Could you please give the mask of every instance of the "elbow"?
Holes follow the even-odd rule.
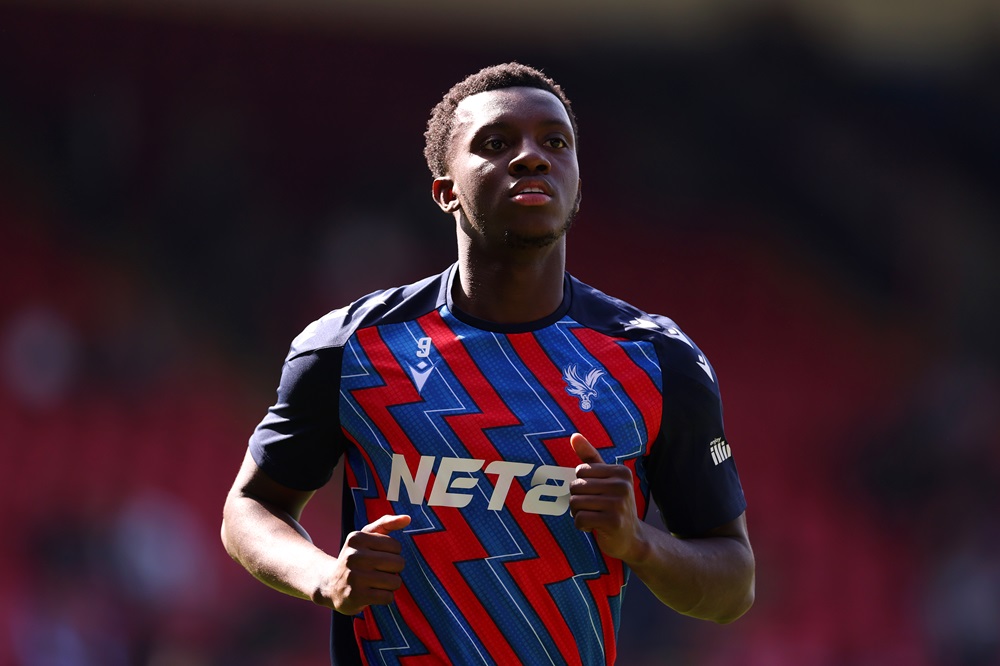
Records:
[[[220,532],[220,539],[223,546],[229,555],[232,557],[232,551],[231,551],[228,537],[227,532],[227,525],[224,516],[221,523]]]
[[[755,602],[755,562],[751,550],[744,564],[742,576],[739,583],[733,586],[733,595],[730,603],[715,616],[709,619],[718,624],[730,624],[748,612]]]
[[[729,624],[737,620],[748,612],[754,603],[755,597],[755,590],[752,581],[748,588],[740,599],[729,608],[715,617],[710,619],[717,624],[722,625]]]
[[[737,620],[749,611],[755,601],[755,589],[754,578],[751,571],[749,578],[739,583],[730,582],[723,587],[718,588],[716,593],[703,596],[698,604],[688,608],[673,607],[676,611],[687,616],[721,625],[729,624]]]
[[[222,519],[220,527],[220,540],[228,555],[233,559],[238,561],[236,546],[236,540],[232,533],[232,528],[233,522],[231,514],[230,498],[227,498],[223,511]]]

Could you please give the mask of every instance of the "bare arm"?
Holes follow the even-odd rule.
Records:
[[[334,557],[315,546],[298,521],[303,509],[313,493],[291,489],[276,483],[260,470],[248,452],[225,503],[221,533],[223,543],[229,555],[259,580],[284,593],[314,602],[346,614],[355,614],[368,605],[388,603],[401,583],[399,573],[403,567],[399,543],[387,534],[409,523],[409,516],[385,516],[348,537],[339,555]]]
[[[754,558],[747,535],[745,516],[741,517],[698,538],[680,538],[641,522],[642,538],[637,543],[636,554],[623,558],[636,574],[663,603],[683,614],[724,624],[737,619],[751,607],[754,599]]]
[[[625,562],[662,602],[680,613],[721,623],[731,622],[746,612],[753,603],[755,565],[744,516],[696,538],[680,538],[640,521],[636,510],[631,472],[626,466],[604,464],[596,450],[582,435],[573,434],[571,443],[583,463],[577,469],[577,479],[571,485],[570,507],[577,528],[595,533],[602,551]]]

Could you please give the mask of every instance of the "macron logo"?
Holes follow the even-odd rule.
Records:
[[[421,456],[416,472],[412,473],[403,454],[393,454],[386,499],[393,502],[399,501],[401,488],[405,488],[411,503],[427,505],[463,508],[473,500],[472,492],[481,480],[473,474],[483,468],[485,460],[449,457]],[[569,507],[569,483],[576,478],[575,468],[496,460],[488,464],[484,471],[486,475],[495,475],[496,479],[487,508],[493,511],[503,510],[513,479],[531,474],[530,489],[526,492],[521,508],[526,513],[556,516],[566,513]],[[428,496],[427,489],[435,463],[437,467],[434,481]]]
[[[698,355],[696,363],[707,375],[711,381],[715,382],[711,369],[706,359],[702,355]]]
[[[711,441],[710,447],[712,458],[715,465],[717,466],[726,460],[732,457],[730,446],[723,438],[717,438]]]
[[[626,323],[633,327],[647,329],[660,329],[659,325],[652,321],[648,319],[639,318],[635,318]]]
[[[416,367],[410,366],[409,369],[415,386],[419,395],[422,391],[423,387],[434,368],[434,365],[422,360]]]

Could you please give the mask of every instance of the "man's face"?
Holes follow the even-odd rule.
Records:
[[[580,183],[574,133],[566,110],[555,94],[526,86],[479,93],[462,100],[456,108],[453,133],[448,156],[449,173],[435,184],[435,198],[444,210],[453,212],[458,205],[464,213],[463,227],[474,244],[485,243],[484,248],[496,247],[518,248],[545,247],[563,238],[577,209]]]

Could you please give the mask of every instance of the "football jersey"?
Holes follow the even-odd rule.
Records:
[[[352,618],[334,613],[333,657],[338,663],[613,664],[621,606],[630,571],[621,561],[604,555],[591,534],[576,530],[569,508],[569,485],[580,462],[569,442],[572,432],[583,433],[607,462],[631,469],[638,515],[645,517],[652,497],[670,531],[682,536],[700,534],[739,517],[746,505],[724,428],[715,371],[697,346],[670,319],[646,313],[566,275],[561,307],[542,321],[511,325],[478,320],[456,309],[450,297],[456,265],[440,274],[408,286],[373,293],[312,323],[294,340],[284,365],[277,400],[250,439],[251,455],[268,476],[292,489],[313,490],[327,482],[337,461],[345,454],[344,535],[388,514],[410,514],[411,524],[391,534],[401,545],[406,565],[392,604],[371,606]]]

